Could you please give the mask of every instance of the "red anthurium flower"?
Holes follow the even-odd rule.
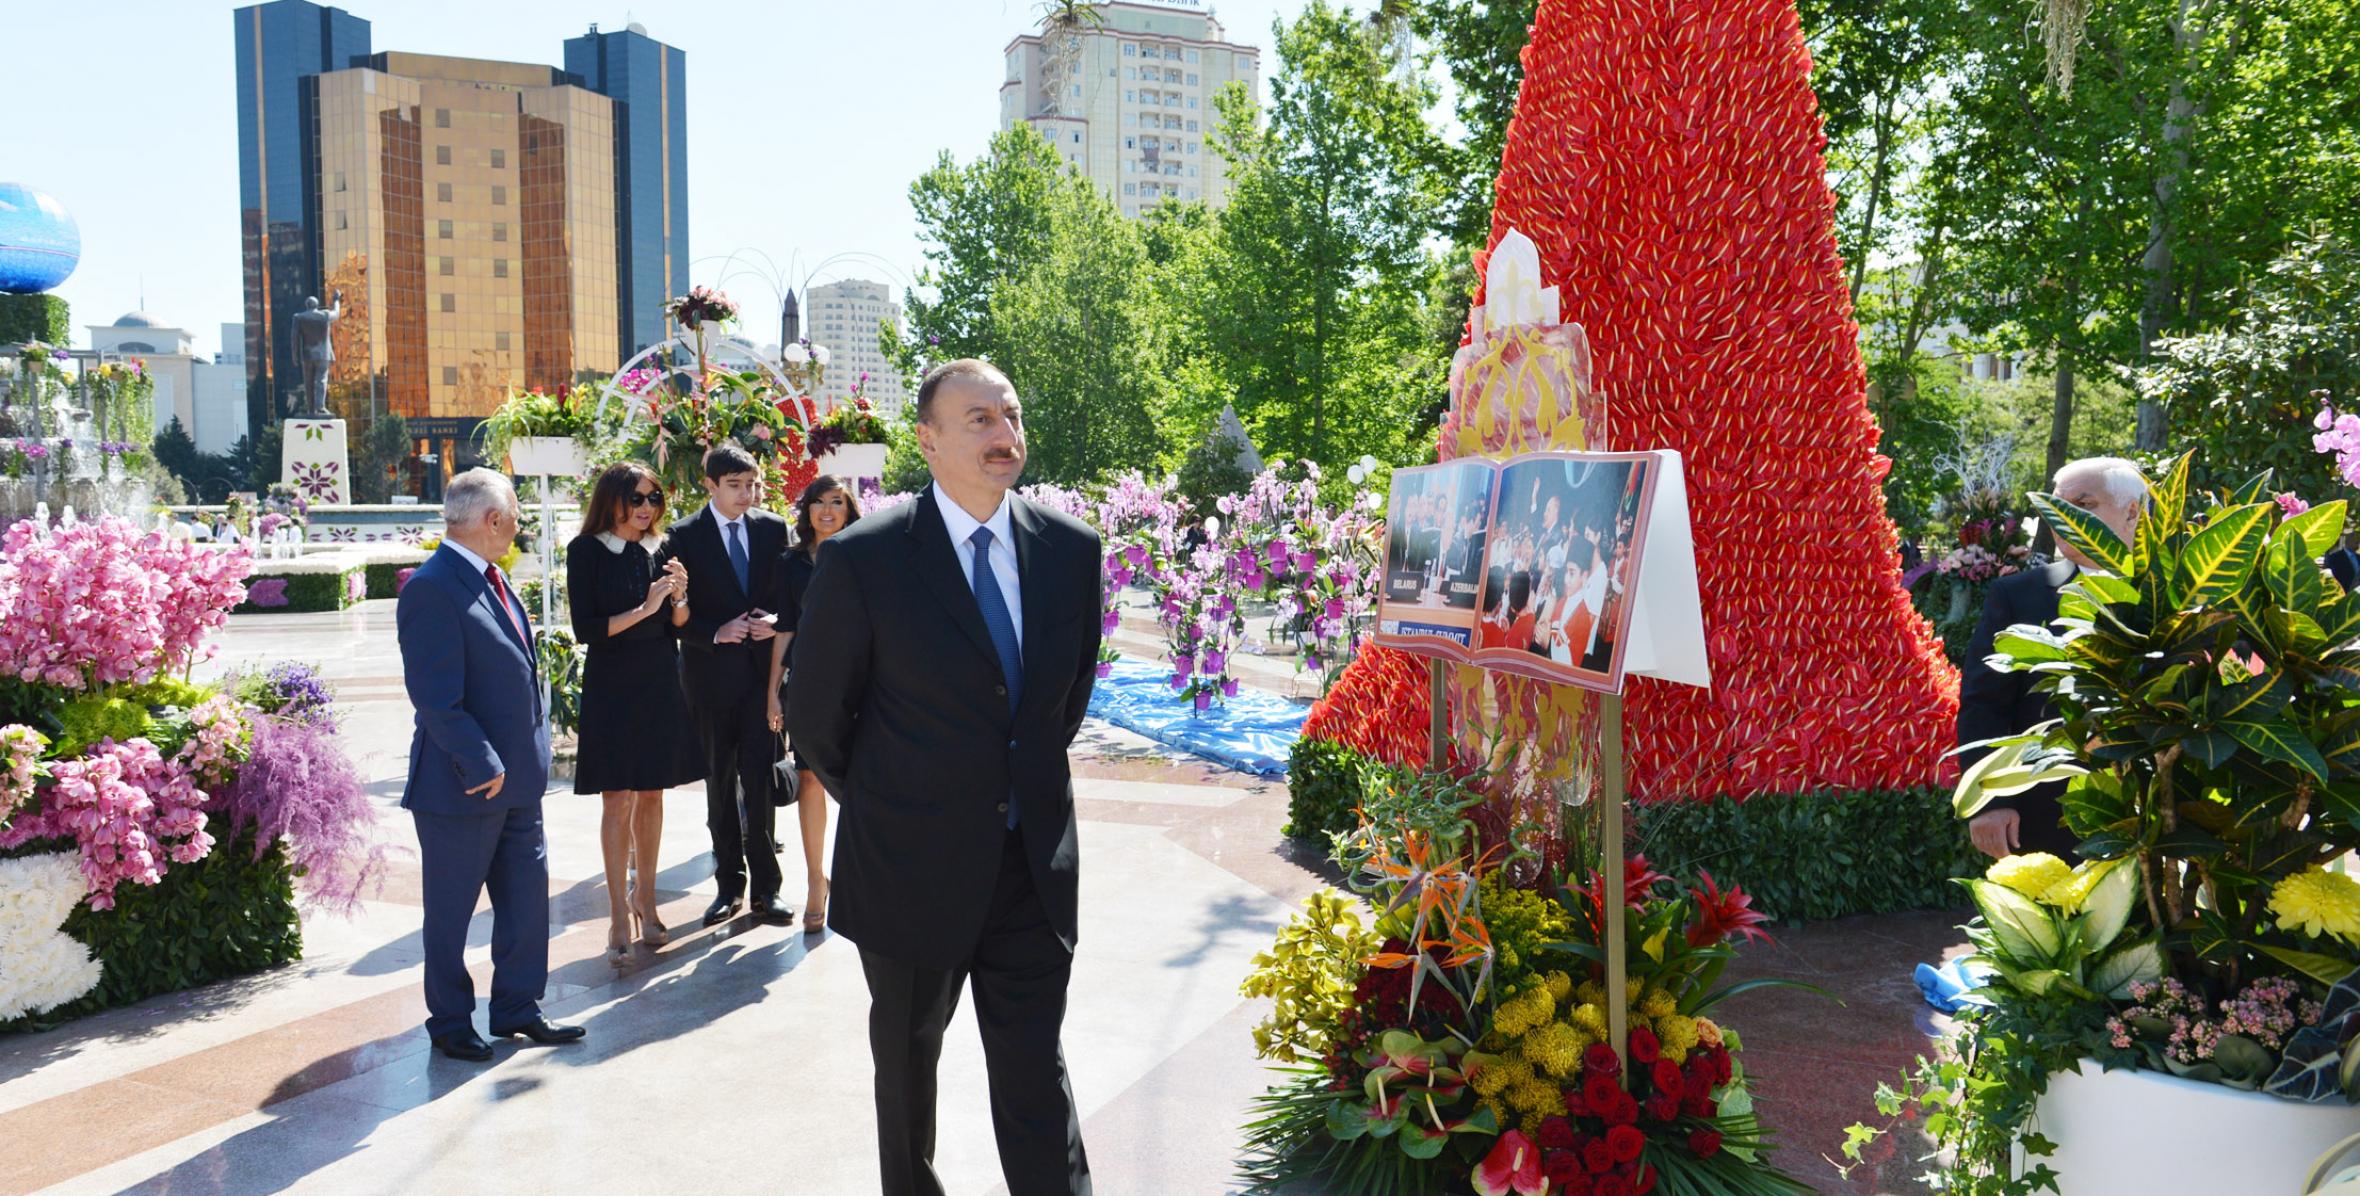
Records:
[[[1519,1131],[1509,1130],[1501,1135],[1491,1152],[1477,1167],[1473,1175],[1474,1190],[1482,1196],[1544,1196],[1550,1184],[1542,1169],[1542,1151]]]
[[[1770,936],[1759,927],[1769,919],[1751,907],[1751,898],[1737,885],[1730,886],[1724,893],[1709,874],[1699,869],[1702,885],[1694,894],[1698,904],[1697,920],[1685,932],[1691,946],[1705,946],[1733,936],[1770,941]]]

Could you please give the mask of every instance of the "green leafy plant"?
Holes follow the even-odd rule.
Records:
[[[2163,1065],[2175,1074],[2304,1099],[2352,1099],[2360,1069],[2349,1033],[2360,944],[2360,883],[2322,868],[2360,845],[2360,622],[2360,603],[2315,564],[2341,537],[2346,505],[2270,502],[2268,473],[2204,500],[2190,491],[2191,453],[2150,486],[2151,503],[2129,539],[2052,494],[2032,498],[2054,533],[2095,564],[2064,589],[2055,625],[2013,627],[1997,637],[1990,667],[2033,673],[2060,716],[2023,734],[1988,741],[1992,751],[1961,775],[1953,806],[1967,818],[1996,798],[2062,780],[2064,824],[2081,840],[2078,867],[2042,854],[2007,858],[1967,886],[1980,914],[1968,933],[1992,975],[1947,1051],[1878,1099],[1885,1113],[1925,1112],[1946,1190],[2013,1196],[2056,1181],[2039,1160],[2052,1146],[2026,1127],[2051,1075],[2090,1059],[2105,1067]],[[2242,1005],[2207,1042],[2181,1042],[2159,1006],[2187,1021]],[[2019,1145],[2034,1165],[2018,1175],[2009,1155]],[[1848,1154],[1877,1131],[1856,1126]]]
[[[550,688],[550,714],[552,726],[557,731],[571,733],[579,728],[583,669],[587,654],[569,631],[559,628],[539,628],[535,634],[541,666]]]
[[[1633,839],[1661,871],[1682,877],[1706,869],[1723,881],[1742,884],[1758,908],[1781,920],[1816,921],[1858,914],[1960,907],[1965,896],[1948,878],[1979,875],[1984,861],[1951,808],[1949,792],[1930,788],[1892,791],[1825,791],[1641,804],[1632,807]]]
[[[552,392],[539,389],[511,390],[497,409],[478,427],[486,460],[497,461],[505,457],[513,441],[522,438],[583,438],[594,430],[599,397],[594,387],[579,385]]]

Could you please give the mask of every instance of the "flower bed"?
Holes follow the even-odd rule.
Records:
[[[27,520],[0,541],[0,801],[0,1030],[22,1029],[296,958],[301,949],[293,901],[297,878],[313,901],[348,908],[380,861],[370,833],[375,818],[351,766],[335,743],[325,688],[307,671],[291,667],[226,688],[179,679],[208,650],[205,639],[246,596],[247,555],[197,547],[109,518],[52,530]]]
[[[369,552],[362,558],[365,598],[374,599],[398,597],[401,587],[418,566],[422,565],[430,554],[424,550],[415,548],[395,548]]]
[[[366,565],[346,553],[338,552],[302,559],[257,562],[248,580],[246,599],[234,608],[234,613],[299,613],[343,610],[370,596]]]

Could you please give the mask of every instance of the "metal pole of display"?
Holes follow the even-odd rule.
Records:
[[[541,628],[548,628],[553,617],[554,560],[553,511],[550,474],[535,475],[540,491],[541,516],[539,533],[540,553],[543,569],[541,581]],[[528,646],[540,674],[545,733],[554,736],[551,680],[538,658],[537,634],[534,642]]]
[[[1429,657],[1430,707],[1430,770],[1439,771],[1447,766],[1447,746],[1448,738],[1446,664],[1441,658]]]
[[[1623,698],[1618,692],[1602,695],[1600,826],[1601,912],[1609,1041],[1624,1066],[1625,1084],[1629,1083],[1626,914],[1623,812],[1625,789],[1623,766]]]

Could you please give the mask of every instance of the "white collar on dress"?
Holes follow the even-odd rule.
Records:
[[[631,542],[609,531],[597,533],[596,538],[612,553],[620,555]],[[658,533],[650,533],[638,542],[652,555],[661,549],[664,537]]]

